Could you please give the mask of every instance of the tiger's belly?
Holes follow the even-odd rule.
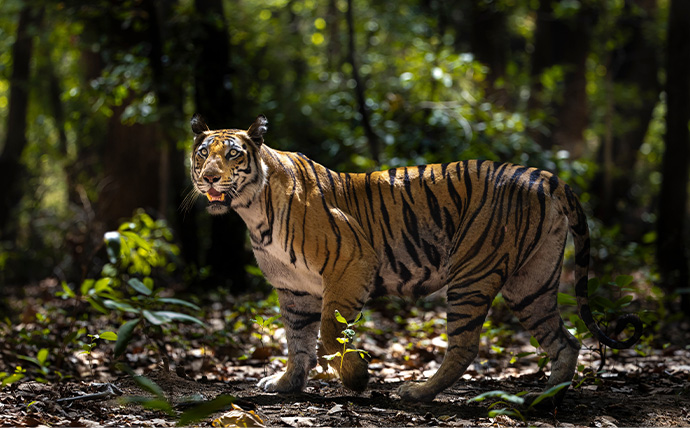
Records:
[[[319,274],[310,270],[298,259],[292,262],[289,254],[281,249],[274,249],[270,247],[264,248],[254,248],[254,254],[259,267],[270,284],[279,289],[287,289],[293,291],[304,292],[319,297],[323,296],[322,278]]]

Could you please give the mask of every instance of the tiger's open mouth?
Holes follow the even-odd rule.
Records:
[[[225,193],[220,192],[214,189],[215,188],[210,188],[206,194],[205,194],[209,202],[209,203],[220,202],[225,202]]]

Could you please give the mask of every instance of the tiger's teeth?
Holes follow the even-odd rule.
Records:
[[[209,194],[211,193],[207,193],[205,194],[209,202],[219,201],[223,202],[225,198],[225,194],[223,193],[219,193],[215,195]]]

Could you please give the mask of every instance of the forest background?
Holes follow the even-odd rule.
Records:
[[[21,310],[7,298],[24,296],[23,288],[52,278],[54,290],[79,290],[85,280],[101,277],[109,259],[104,232],[126,229],[132,219],[153,223],[167,233],[157,238],[169,245],[164,266],[143,274],[156,279],[156,285],[184,295],[223,290],[235,294],[260,285],[243,224],[237,216],[209,217],[201,204],[185,209],[182,204],[189,187],[190,116],[201,112],[211,128],[247,128],[260,112],[269,118],[268,146],[303,153],[334,170],[363,172],[400,166],[478,158],[513,162],[554,171],[577,191],[588,215],[592,238],[592,272],[598,276],[632,275],[640,287],[636,295],[652,303],[654,317],[646,318],[654,330],[690,314],[690,283],[688,279],[688,167],[690,163],[690,2],[683,0],[338,0],[174,0],[4,1],[0,7],[0,304],[6,325],[15,324]],[[140,208],[152,218],[143,221]]]

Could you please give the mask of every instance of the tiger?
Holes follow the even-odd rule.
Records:
[[[447,286],[447,348],[440,368],[426,381],[403,383],[396,391],[403,401],[428,402],[457,381],[477,355],[481,330],[493,300],[499,293],[520,322],[550,358],[551,369],[546,388],[573,380],[581,345],[565,327],[556,303],[568,231],[572,233],[575,249],[576,296],[579,312],[587,327],[600,342],[615,349],[629,348],[643,333],[640,318],[631,314],[620,318],[618,327],[634,326],[634,333],[624,342],[608,337],[593,318],[587,291],[590,243],[587,219],[577,196],[567,184],[548,171],[507,163],[476,160],[395,168],[367,173],[337,173],[301,154],[272,149],[263,142],[269,121],[260,114],[247,130],[233,129],[210,130],[199,113],[190,120],[194,135],[190,170],[195,196],[205,196],[212,216],[234,210],[246,224],[256,263],[277,293],[289,352],[285,371],[261,379],[257,386],[268,392],[300,392],[306,387],[309,371],[317,365],[317,351],[332,355],[344,349],[337,339],[346,326],[335,312],[352,322],[370,298],[389,295],[419,298]],[[368,362],[361,354],[345,354],[338,372],[343,385],[357,392],[365,391],[369,379]]]

